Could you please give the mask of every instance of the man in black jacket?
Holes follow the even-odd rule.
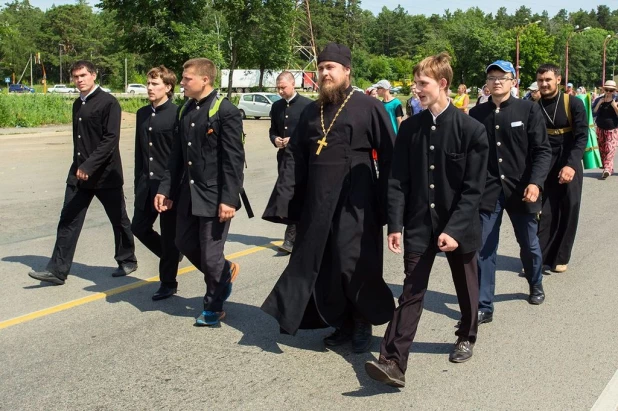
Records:
[[[159,271],[161,285],[151,299],[160,300],[173,296],[177,290],[176,278],[179,261],[179,252],[175,244],[176,218],[176,210],[172,209],[160,215],[160,234],[153,230],[153,225],[159,215],[154,206],[154,199],[166,169],[173,142],[173,135],[178,107],[170,100],[173,96],[177,76],[163,65],[150,70],[147,75],[148,100],[152,103],[138,110],[136,117],[135,158],[135,206],[131,228],[135,236],[151,251],[160,258]]]
[[[430,273],[437,253],[445,252],[451,271],[462,316],[461,324],[456,334],[458,338],[449,357],[450,361],[459,363],[471,359],[477,332],[478,281],[477,254],[481,238],[478,208],[485,185],[489,150],[485,129],[481,124],[458,109],[450,102],[447,92],[453,76],[447,53],[423,59],[414,69],[416,89],[422,105],[429,109],[404,121],[397,136],[388,188],[388,248],[395,253],[401,253],[402,228],[404,232],[404,267],[405,277],[399,303],[381,344],[379,361],[367,362],[365,368],[371,378],[396,387],[404,387],[408,356],[421,315]]]
[[[186,256],[190,262],[203,272],[206,285],[206,293],[204,297],[204,311],[196,320],[197,326],[216,326],[225,315],[223,304],[231,292],[232,284],[238,273],[238,265],[225,259],[224,248],[231,220],[240,206],[240,193],[243,181],[244,153],[242,138],[242,119],[239,111],[228,99],[219,99],[213,85],[217,71],[212,61],[204,58],[196,58],[185,62],[181,84],[184,88],[184,95],[190,99],[179,112],[176,135],[165,175],[160,184],[154,206],[160,213],[169,210],[172,206],[176,208],[177,216],[176,244],[180,252]]]
[[[493,318],[493,303],[495,290],[496,259],[503,212],[507,209],[520,249],[520,254],[530,289],[529,304],[541,304],[545,297],[542,285],[542,254],[537,235],[538,225],[536,215],[541,209],[541,191],[551,162],[551,151],[540,109],[534,102],[511,97],[510,89],[515,79],[515,69],[510,62],[499,60],[487,66],[486,72],[491,98],[488,102],[473,108],[469,115],[485,125],[489,142],[489,156],[487,182],[480,206],[480,218],[482,233],[482,247],[479,253],[479,305],[478,320],[479,324],[491,322]]]
[[[114,97],[103,91],[95,84],[96,76],[95,66],[90,61],[78,61],[71,66],[72,79],[80,91],[80,97],[73,103],[73,141],[74,145],[73,160],[67,177],[64,203],[59,222],[56,241],[52,256],[45,271],[28,273],[31,278],[59,285],[64,284],[70,271],[78,239],[91,201],[96,196],[102,204],[113,228],[115,241],[115,259],[119,266],[111,275],[117,277],[129,274],[137,269],[137,262],[134,252],[134,240],[126,210],[123,189],[123,176],[119,146],[121,115],[120,105]]]
[[[311,100],[298,94],[295,90],[295,80],[292,72],[284,71],[277,78],[277,88],[279,95],[283,98],[273,104],[270,112],[271,122],[269,132],[271,143],[278,149],[277,156],[278,170],[281,170],[283,157],[290,138],[298,123],[300,115],[306,106],[311,103]],[[289,224],[286,229],[283,243],[279,248],[282,252],[291,253],[293,248],[296,232],[296,228],[295,224]]]

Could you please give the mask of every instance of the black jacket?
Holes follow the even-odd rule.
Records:
[[[219,107],[218,120],[210,121],[208,113],[212,102],[216,95],[216,89],[211,94],[199,101],[192,100],[182,113],[182,117],[177,123],[175,139],[165,175],[160,184],[158,192],[170,198],[175,199],[171,194],[177,192],[182,179],[189,183],[191,193],[192,215],[204,217],[217,217],[219,204],[223,203],[240,209],[240,192],[243,184],[244,150],[242,139],[242,119],[239,110],[225,98]]]
[[[518,99],[511,96],[497,108],[492,100],[471,109],[469,115],[485,125],[489,143],[489,155],[487,181],[479,210],[493,212],[500,193],[504,191],[506,202],[505,209],[515,212],[534,213],[541,211],[541,195],[535,203],[522,202],[525,188],[530,184],[535,184],[542,190],[544,182],[549,171],[552,156],[543,116],[538,105],[531,101]]]
[[[112,95],[97,88],[84,102],[78,97],[73,104],[72,114],[73,122],[73,142],[74,146],[73,159],[66,182],[70,185],[78,185],[83,188],[92,189],[121,187],[124,182],[119,146],[121,115],[121,109],[119,103]],[[88,181],[78,181],[76,174],[78,167],[89,176]]]
[[[481,236],[479,214],[479,205],[485,184],[489,151],[486,133],[483,125],[458,109],[450,103],[446,110],[438,116],[434,125],[431,110],[426,110],[403,121],[396,140],[388,189],[388,233],[400,232],[405,226],[404,235],[405,252],[423,253],[431,246],[435,246],[439,235],[446,232],[460,244],[454,253],[468,253],[480,248]]]
[[[145,106],[137,111],[136,119],[134,186],[135,198],[135,206],[141,209],[149,204],[158,190],[159,184],[164,175],[172,148],[174,130],[178,107],[169,100],[153,110],[152,104]]]
[[[269,137],[272,144],[276,147],[275,142],[276,137],[286,138],[291,136],[297,125],[301,114],[305,107],[313,101],[298,94],[288,103],[284,98],[277,101],[272,105],[270,114],[271,122],[269,133]],[[277,155],[278,165],[280,168],[285,148],[278,150]]]

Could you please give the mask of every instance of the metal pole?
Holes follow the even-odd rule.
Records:
[[[31,53],[30,56],[30,67],[31,85],[31,89],[33,86],[33,57]]]
[[[62,84],[62,60],[61,62],[62,50],[60,43],[59,46],[59,83]]]
[[[127,88],[128,87],[127,76],[127,58],[125,58],[125,93]]]

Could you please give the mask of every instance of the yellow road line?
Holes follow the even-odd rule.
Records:
[[[151,283],[159,281],[159,277],[155,276],[150,278],[101,292],[37,311],[0,322],[0,330],[6,328],[59,312],[63,311],[111,296],[135,289]],[[226,255],[226,258],[232,260],[265,250],[270,249],[274,249],[281,245],[282,241],[277,241],[265,245],[257,246],[238,252],[232,254]],[[194,266],[189,266],[178,270],[178,276],[197,270]]]

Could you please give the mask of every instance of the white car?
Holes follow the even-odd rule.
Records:
[[[281,98],[278,94],[270,93],[248,93],[244,94],[241,94],[239,100],[238,107],[244,120],[247,116],[253,117],[257,119],[270,116],[270,111],[273,103],[281,99]]]
[[[131,94],[147,94],[147,88],[145,85],[141,84],[128,84],[125,92]]]
[[[64,84],[55,84],[54,86],[48,89],[49,94],[50,93],[75,93],[78,91],[74,88],[70,87],[68,87]]]

